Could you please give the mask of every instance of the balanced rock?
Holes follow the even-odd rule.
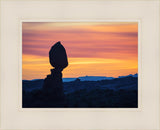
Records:
[[[43,92],[47,98],[48,100],[45,102],[51,102],[52,106],[56,107],[63,106],[64,100],[63,82],[62,81],[62,70],[66,67],[68,66],[68,61],[66,52],[64,47],[63,46],[60,42],[58,42],[52,46],[49,52],[49,57],[50,63],[54,68],[55,69],[51,69],[51,74],[47,75],[47,76],[44,80],[43,88]]]
[[[49,52],[49,56],[50,64],[54,67],[58,69],[58,68],[62,68],[63,69],[68,66],[68,62],[67,55],[65,49],[61,43],[60,41],[58,42],[52,46]]]

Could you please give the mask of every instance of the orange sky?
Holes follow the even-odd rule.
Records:
[[[44,22],[22,22],[22,48],[23,52],[22,67],[22,78],[27,80],[34,79],[45,78],[47,74],[50,74],[50,70],[52,67],[49,63],[48,53],[52,45],[58,41],[61,41],[66,50],[68,56],[69,66],[63,70],[63,77],[67,77],[92,76],[100,76],[115,77],[125,75],[138,73],[138,23],[128,22],[103,22],[99,23],[95,22],[89,23],[69,23],[71,22],[66,23]]]

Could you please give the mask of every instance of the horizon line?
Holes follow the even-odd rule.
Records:
[[[65,77],[63,78],[62,76],[62,79],[67,78],[74,78],[85,77],[89,76],[87,77],[100,77],[113,78],[119,78],[121,76],[126,76],[133,75],[137,74],[138,76],[138,73],[133,73],[135,74],[122,75],[121,75],[114,77],[100,76],[90,76],[88,75],[76,77]],[[39,79],[32,79],[29,81],[34,80],[40,80],[41,78]],[[29,80],[27,79],[21,79],[24,80]],[[44,78],[42,78],[42,79],[46,79]]]

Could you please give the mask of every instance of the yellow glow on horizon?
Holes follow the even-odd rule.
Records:
[[[132,73],[137,73],[137,64],[135,61],[131,60],[121,60],[113,59],[95,58],[68,58],[69,64],[63,71],[63,76],[64,78],[71,77],[76,77],[89,75],[92,76],[99,76],[116,77],[122,75],[126,75]],[[36,79],[37,77],[41,78],[45,78],[46,75],[50,74],[50,69],[54,68],[50,65],[48,57],[31,56],[25,55],[23,57],[23,66],[22,65],[23,71],[23,79]],[[118,72],[115,74],[113,73]],[[41,75],[41,77],[38,76]]]
[[[112,59],[97,58],[69,58],[68,60],[70,65],[79,64],[100,64],[113,63],[117,63],[122,62],[120,60]]]

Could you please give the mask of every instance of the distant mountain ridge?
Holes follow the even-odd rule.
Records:
[[[63,78],[63,82],[67,82],[76,81],[74,80],[79,79],[81,81],[95,81],[108,80],[116,79],[113,77],[99,76],[81,76],[83,77],[73,78]],[[124,76],[120,76],[117,78],[123,78],[131,76],[132,77],[138,77],[138,76],[137,72],[136,74],[131,74]],[[35,79],[31,80],[22,80],[25,81],[31,81],[44,80],[42,79]]]
[[[113,77],[99,76],[82,76],[84,77],[72,78],[63,78],[63,82],[69,82],[77,80],[75,79],[80,79],[80,81],[95,81],[108,80],[116,79]],[[136,74],[130,74],[126,76],[120,76],[117,78],[122,78],[131,76],[132,77],[138,77],[138,76],[137,72]]]
[[[117,78],[122,78],[131,76],[132,77],[138,77],[138,76],[137,72],[136,74],[130,74],[126,76],[120,76]]]
[[[85,77],[71,78],[63,78],[63,82],[67,82],[76,81],[74,80],[79,79],[81,81],[94,81],[107,80],[107,79],[110,80],[115,79],[112,77],[98,76],[83,76]]]

